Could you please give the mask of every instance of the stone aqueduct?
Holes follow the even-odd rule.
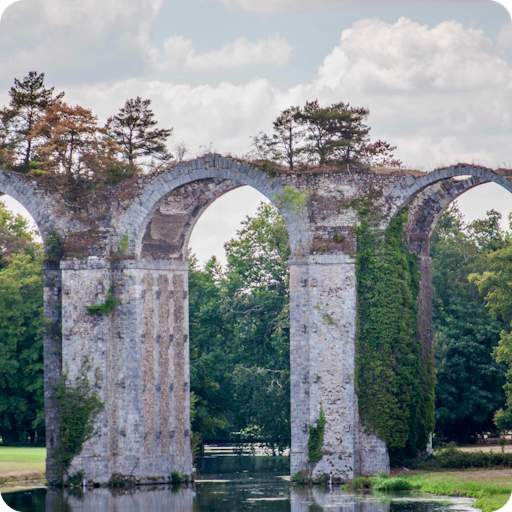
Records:
[[[357,212],[339,205],[372,193],[383,217],[382,227],[402,208],[409,206],[409,220],[404,233],[410,250],[419,255],[422,275],[419,303],[419,337],[426,348],[431,347],[431,267],[428,245],[437,219],[453,200],[470,188],[493,180],[512,192],[512,178],[506,173],[469,165],[454,166],[428,173],[363,171],[284,173],[272,178],[256,167],[217,155],[207,155],[157,175],[139,178],[113,187],[107,203],[99,201],[86,212],[71,208],[57,195],[46,190],[30,177],[5,171],[0,173],[0,193],[8,194],[24,205],[34,218],[47,245],[51,233],[65,240],[63,259],[45,264],[44,309],[53,326],[45,334],[44,352],[48,482],[56,482],[57,412],[55,388],[64,367],[73,379],[86,356],[105,407],[97,418],[97,435],[85,443],[82,453],[74,459],[69,473],[82,470],[89,481],[104,483],[116,472],[153,482],[175,470],[188,474],[192,472],[189,411],[188,264],[186,260],[189,236],[202,212],[221,195],[237,187],[251,185],[278,206],[286,222],[291,243],[290,288],[291,419],[292,423],[291,474],[307,467],[308,428],[318,417],[321,403],[326,416],[324,456],[314,469],[316,475],[326,473],[343,480],[388,469],[389,463],[385,444],[360,426],[354,379],[356,323],[356,288],[355,265]],[[110,287],[123,303],[106,316],[87,316],[85,306],[103,302]],[[306,206],[299,210],[283,201],[285,186],[309,194]],[[129,250],[119,257],[119,242],[128,235]],[[322,320],[326,312],[335,322]]]

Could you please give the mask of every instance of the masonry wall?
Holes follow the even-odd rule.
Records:
[[[46,263],[44,267],[44,314],[47,322],[44,334],[44,381],[45,413],[46,442],[47,456],[46,477],[49,482],[55,482],[57,478],[54,459],[58,446],[58,406],[55,396],[55,392],[60,378],[62,367],[61,310],[61,271],[58,263]]]
[[[71,384],[86,362],[88,379],[95,385],[100,399],[106,406],[96,420],[97,435],[85,443],[81,454],[74,459],[68,474],[81,470],[90,481],[106,483],[114,473],[132,475],[141,481],[167,480],[174,469],[189,475],[192,469],[189,420],[190,410],[189,378],[188,307],[188,266],[179,262],[169,264],[147,261],[126,261],[114,263],[93,258],[83,261],[66,262],[63,272],[63,364]],[[85,306],[104,302],[109,290],[124,303],[111,313],[103,316],[86,314]]]

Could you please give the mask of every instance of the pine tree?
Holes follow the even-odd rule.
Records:
[[[12,163],[18,166],[20,170],[27,171],[32,157],[33,145],[30,133],[35,124],[39,121],[46,109],[52,106],[64,96],[63,91],[54,97],[54,87],[47,89],[44,84],[44,73],[39,74],[35,71],[31,71],[22,81],[15,78],[14,85],[9,92],[10,99],[9,108],[2,110],[2,123],[4,132],[7,128],[9,132],[5,134],[4,144],[14,152],[14,159]]]
[[[257,156],[261,158],[281,162],[285,161],[291,171],[294,169],[294,164],[302,160],[301,155],[302,144],[305,136],[305,129],[297,122],[296,118],[300,111],[298,107],[293,106],[281,112],[273,123],[274,133],[270,137],[266,134],[262,132],[253,138],[253,147]]]
[[[160,160],[168,160],[171,156],[166,147],[166,139],[172,134],[172,129],[155,129],[157,122],[154,118],[154,114],[150,108],[151,100],[138,98],[127,100],[117,115],[110,117],[107,122],[106,129],[110,137],[120,146],[124,149],[130,165],[139,157],[155,157]]]

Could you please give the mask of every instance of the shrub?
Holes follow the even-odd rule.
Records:
[[[388,477],[384,478],[380,477],[375,477],[377,478],[372,479],[372,489],[379,491],[406,491],[410,490],[414,488],[412,482],[404,478],[398,477]]]
[[[406,465],[411,469],[437,470],[448,469],[468,469],[475,468],[512,467],[512,453],[496,452],[491,451],[487,452],[479,451],[466,452],[458,449],[455,443],[450,443],[443,448],[436,451],[434,455],[419,458],[408,461]]]
[[[67,477],[66,484],[75,486],[82,485],[84,475],[83,471],[79,471]]]
[[[175,470],[171,472],[171,480],[172,484],[181,484],[183,481],[183,474]]]
[[[303,485],[310,484],[312,481],[307,470],[302,470],[298,472],[292,477],[292,482],[297,483],[295,484]]]
[[[359,490],[372,489],[372,479],[368,476],[358,476],[344,486],[345,489],[353,491]]]

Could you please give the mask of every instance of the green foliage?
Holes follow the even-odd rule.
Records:
[[[371,477],[367,476],[358,476],[343,486],[344,490],[354,491],[372,489],[372,481]]]
[[[322,449],[324,441],[324,435],[326,420],[322,406],[320,405],[319,417],[316,421],[316,426],[311,424],[309,428],[308,447],[308,464],[316,464],[322,459],[323,455]]]
[[[393,462],[407,456],[414,456],[426,446],[434,426],[434,380],[432,362],[428,354],[423,353],[417,334],[417,309],[416,298],[419,287],[419,275],[417,258],[407,253],[402,244],[402,233],[407,217],[405,211],[393,219],[384,233],[375,232],[364,212],[361,216],[361,224],[357,230],[358,248],[356,263],[358,299],[359,327],[356,348],[356,383],[361,419],[367,430],[375,433],[386,442]]]
[[[26,221],[20,216],[13,215],[0,202],[0,436],[4,445],[15,446],[44,445],[45,426],[44,417],[44,390],[43,345],[42,335],[44,326],[43,307],[43,277],[40,245],[36,243]]]
[[[60,262],[62,258],[63,254],[63,245],[62,241],[59,236],[55,230],[50,230],[47,235],[45,241],[45,260],[51,262]]]
[[[82,365],[73,382],[68,382],[68,372],[62,373],[56,392],[59,412],[58,433],[59,443],[55,459],[59,473],[67,470],[74,457],[80,453],[84,442],[96,435],[94,423],[96,417],[105,405],[99,400],[95,387],[89,383],[87,373],[91,370],[85,357]]]
[[[66,480],[66,485],[78,486],[82,485],[83,481],[84,475],[83,471],[79,471],[69,476],[68,476]]]
[[[333,236],[333,241],[338,244],[342,243],[345,240],[346,236],[342,233],[335,233]]]
[[[277,195],[277,203],[280,208],[286,207],[294,211],[295,215],[298,215],[302,209],[306,206],[308,200],[312,193],[311,191],[303,191],[296,190],[289,186],[285,186],[283,190],[284,190],[284,194]]]
[[[408,466],[412,469],[437,470],[448,469],[454,470],[471,469],[511,468],[512,464],[512,453],[506,453],[501,450],[499,451],[463,451],[458,448],[454,442],[450,442],[441,448],[435,451],[433,456],[420,458],[415,460],[408,461]]]
[[[20,254],[25,254],[29,256],[34,260],[38,260],[41,247],[35,240],[36,235],[31,229],[27,221],[23,216],[15,214],[8,210],[4,204],[0,202],[0,270],[8,265],[10,257]]]
[[[31,168],[31,159],[33,151],[33,142],[30,136],[31,131],[36,123],[40,120],[45,110],[63,97],[64,92],[54,96],[54,88],[47,89],[44,84],[44,73],[39,74],[35,71],[30,71],[28,75],[21,80],[14,78],[14,85],[9,92],[10,99],[9,106],[0,111],[0,121],[2,126],[0,133],[0,153],[0,160],[2,160],[2,141],[4,146],[4,155],[10,155],[5,161],[15,170],[22,172],[28,172]]]
[[[400,477],[390,477],[386,474],[382,475],[380,473],[378,477],[362,476],[358,476],[351,481],[344,485],[344,489],[350,491],[367,490],[372,489],[378,491],[390,492],[405,491],[411,490],[417,487],[408,479]]]
[[[511,263],[512,259],[512,238],[507,234],[498,238],[493,235],[493,229],[482,229],[484,241],[490,240],[493,244],[487,254],[488,267],[482,271],[469,276],[470,281],[476,284],[484,298],[488,309],[492,316],[501,320],[508,326],[512,326],[512,293],[510,286],[512,279]],[[499,430],[512,430],[512,334],[509,327],[504,327],[500,334],[499,344],[494,348],[493,355],[497,363],[501,363],[506,369],[506,381],[503,387],[506,397],[506,404],[494,414],[494,423]]]
[[[296,473],[292,478],[292,482],[293,482],[299,485],[304,485],[312,483],[312,479],[309,475],[309,471],[307,470],[301,470]]]
[[[273,449],[283,449],[290,443],[289,339],[288,238],[284,221],[272,205],[261,205],[255,218],[248,218],[236,237],[226,244],[228,263],[226,268],[221,267],[215,259],[210,260],[201,271],[192,258],[189,284],[190,308],[191,387],[196,399],[192,429],[204,439],[229,439],[244,442],[263,442]]]
[[[183,474],[175,470],[171,472],[171,480],[172,484],[181,484],[183,481]]]
[[[471,473],[459,474],[455,474],[448,472],[441,472],[437,473],[423,473],[411,475],[404,477],[411,481],[414,488],[426,493],[448,496],[463,496],[477,498],[473,506],[482,510],[482,512],[494,512],[504,506],[510,498],[510,484],[509,479],[488,475],[480,479],[470,477]]]
[[[495,411],[504,406],[505,365],[495,361],[491,355],[506,324],[501,319],[490,316],[477,286],[468,280],[468,276],[476,272],[483,274],[491,268],[487,255],[503,245],[505,236],[500,227],[499,213],[490,211],[485,219],[478,220],[468,225],[463,222],[461,215],[456,206],[443,214],[437,224],[432,241],[431,254],[433,263],[432,278],[435,291],[433,317],[435,334],[434,343],[437,371],[436,402],[436,434],[443,439],[466,443],[477,435],[494,430],[493,417]]]
[[[283,163],[287,164],[291,171],[298,164],[312,163],[320,165],[331,164],[341,165],[353,164],[361,166],[400,166],[401,162],[393,157],[393,152],[396,148],[383,141],[370,142],[370,128],[365,123],[369,115],[369,109],[362,107],[353,107],[342,102],[336,103],[326,107],[321,107],[317,99],[299,107],[293,106],[283,111],[273,123],[274,133],[270,136],[262,132],[253,138],[252,151],[250,155],[253,159]]]
[[[253,138],[252,149],[252,157],[259,160],[264,160],[268,169],[275,169],[271,162],[285,162],[292,172],[294,169],[294,165],[305,161],[304,157],[303,144],[305,136],[305,129],[297,121],[297,116],[300,112],[299,107],[290,107],[282,112],[273,123],[274,132],[271,137],[262,132]]]
[[[154,157],[161,160],[168,160],[170,156],[166,148],[166,140],[172,134],[172,129],[156,129],[157,122],[154,118],[154,114],[150,108],[151,100],[138,98],[126,100],[124,105],[117,114],[109,118],[106,126],[106,130],[111,139],[115,141],[123,149],[130,165],[134,163],[137,158],[150,157]]]
[[[414,489],[414,487],[411,481],[405,478],[397,477],[391,477],[386,478],[378,477],[371,480],[373,490],[380,491],[394,492],[401,491],[406,491]]]
[[[129,247],[129,235],[128,228],[125,233],[117,245],[119,253],[123,255],[125,255],[126,254]]]
[[[114,185],[138,175],[140,173],[140,169],[135,164],[124,161],[119,161],[115,160],[106,169],[104,173],[104,179],[106,183]]]
[[[101,304],[86,306],[87,311],[89,315],[97,315],[102,316],[107,315],[112,312],[115,307],[124,304],[120,299],[113,297],[113,288],[111,287],[106,295],[105,302]]]

